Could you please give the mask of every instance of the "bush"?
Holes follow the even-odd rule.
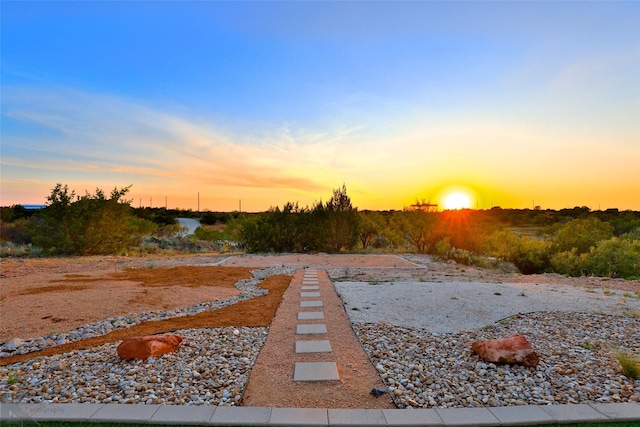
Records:
[[[519,237],[507,230],[495,232],[486,240],[485,248],[490,255],[514,264],[522,274],[533,274],[542,273],[548,270],[550,266],[549,251],[550,253],[551,243],[547,241],[526,236]]]
[[[75,197],[75,192],[69,190],[67,185],[57,184],[48,198],[47,206],[35,216],[31,226],[34,244],[51,254],[82,255],[115,254],[123,252],[132,246],[138,245],[142,236],[151,233],[156,227],[155,223],[132,216],[129,201],[123,200],[130,188],[116,189],[107,198],[102,190],[97,189],[95,195],[87,193],[81,197]]]
[[[557,253],[552,256],[551,261],[553,268],[557,273],[573,276],[591,275],[596,276],[631,279],[640,275],[640,240],[633,240],[623,235],[623,238],[613,238],[599,242],[586,253],[579,254],[577,249]]]
[[[623,374],[629,378],[640,380],[640,360],[631,354],[623,352],[616,352],[615,356],[619,363],[621,367]]]
[[[36,247],[31,244],[16,244],[12,242],[0,242],[0,257],[18,257],[37,256],[41,255],[42,251],[41,248]]]
[[[553,253],[576,250],[578,254],[586,253],[600,241],[613,238],[613,225],[603,222],[594,216],[587,219],[576,219],[569,222],[558,230],[553,241]]]
[[[311,209],[299,207],[297,203],[286,203],[282,208],[276,207],[263,214],[242,217],[235,221],[229,223],[229,236],[236,236],[247,252],[305,252],[318,251],[337,252],[353,249],[357,244],[359,237],[360,225],[357,209],[352,207],[350,199],[346,194],[346,189],[343,185],[342,189],[334,190],[332,199],[325,203],[319,202]],[[239,232],[233,230],[239,228]]]
[[[437,242],[435,246],[435,250],[436,254],[437,255],[441,258],[446,258],[448,254],[451,249],[451,245],[450,238],[446,237]]]

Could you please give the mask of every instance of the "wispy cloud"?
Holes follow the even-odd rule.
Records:
[[[330,195],[330,190],[344,183],[369,208],[399,208],[421,197],[429,197],[429,190],[455,183],[498,189],[511,194],[540,194],[560,200],[580,185],[598,189],[603,194],[611,193],[606,186],[622,188],[621,182],[638,182],[634,166],[640,159],[640,149],[629,152],[629,144],[611,144],[612,139],[634,140],[624,135],[628,128],[613,133],[606,131],[585,133],[580,127],[563,127],[516,115],[502,116],[494,111],[416,112],[397,121],[391,118],[385,124],[385,132],[378,132],[379,128],[356,123],[317,127],[312,123],[278,123],[264,127],[253,123],[238,124],[222,119],[208,121],[184,108],[159,108],[131,99],[64,88],[3,87],[3,119],[2,194],[20,194],[23,188],[37,188],[33,181],[25,182],[26,177],[41,182],[39,198],[56,182],[77,183],[88,186],[77,190],[133,184],[136,192],[158,195],[202,192],[236,202],[240,195],[255,202],[255,210],[285,202],[300,200],[303,205]]]
[[[231,129],[224,129],[218,124],[211,124],[152,108],[131,100],[107,95],[88,93],[66,88],[47,90],[25,87],[6,87],[3,96],[3,115],[14,123],[28,123],[44,130],[44,135],[21,134],[18,126],[6,130],[3,144],[10,154],[3,157],[3,164],[25,168],[48,168],[45,159],[57,158],[56,163],[49,166],[54,170],[114,173],[124,173],[138,177],[156,176],[215,185],[245,186],[259,188],[293,188],[310,191],[326,188],[311,174],[298,174],[305,169],[317,171],[334,166],[332,157],[342,136],[317,133],[295,133],[289,128],[276,129],[269,135],[255,137],[249,132],[243,134]]]

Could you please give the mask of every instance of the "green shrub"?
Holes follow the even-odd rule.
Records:
[[[142,236],[151,233],[157,226],[152,222],[133,216],[129,202],[123,198],[131,188],[114,189],[108,198],[99,188],[94,195],[87,193],[83,196],[76,198],[74,191],[70,191],[66,185],[57,184],[48,198],[47,206],[35,215],[31,227],[33,235],[33,244],[52,254],[77,255],[120,254],[130,247],[138,245]]]
[[[624,352],[616,352],[615,356],[619,363],[621,367],[623,374],[628,377],[633,379],[640,380],[640,361],[634,356]]]
[[[640,241],[614,237],[599,242],[586,253],[579,254],[576,248],[571,250],[557,253],[552,256],[551,263],[555,271],[559,273],[576,277],[590,275],[603,277],[624,278],[631,280],[640,274]]]
[[[549,253],[552,244],[548,241],[526,236],[519,237],[507,230],[495,232],[485,241],[485,247],[488,253],[495,257],[512,263],[524,274],[529,274],[542,273],[548,270],[550,266]]]
[[[558,230],[553,240],[553,252],[562,252],[575,250],[578,254],[589,252],[590,248],[594,247],[599,241],[609,239],[613,236],[613,226],[595,217],[590,217],[586,219],[576,219],[569,222]]]

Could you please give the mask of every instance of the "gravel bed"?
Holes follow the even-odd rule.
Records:
[[[159,404],[234,406],[239,404],[251,370],[268,334],[268,328],[217,328],[175,331],[186,338],[176,352],[145,360],[124,361],[116,355],[117,343],[107,344],[90,349],[35,359],[27,362],[0,367],[0,392],[3,403],[132,403]]]
[[[379,324],[355,324],[354,328],[371,359],[393,395],[399,407],[428,408],[500,406],[536,404],[640,402],[640,380],[633,380],[623,375],[614,355],[616,351],[623,351],[640,358],[640,318],[591,313],[541,312],[516,315],[483,329],[453,333],[435,333],[425,329]],[[512,334],[524,334],[540,356],[540,363],[535,367],[529,368],[484,362],[471,352],[470,347],[474,340],[504,337]]]
[[[345,304],[345,308],[369,356],[393,394],[399,407],[467,407],[539,404],[640,401],[640,381],[626,378],[613,354],[619,349],[640,358],[640,300],[635,294],[623,291],[544,283],[404,282],[344,282],[334,283]],[[471,353],[471,344],[478,339],[502,338],[512,334],[525,335],[538,353],[542,362],[534,368],[486,363]]]

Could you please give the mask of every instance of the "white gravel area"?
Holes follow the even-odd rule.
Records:
[[[553,284],[456,282],[439,283],[425,282],[333,282],[353,323],[385,323],[397,326],[423,328],[434,333],[449,333],[481,328],[518,313],[542,312],[551,311],[601,313],[620,315],[640,315],[640,300],[635,294],[616,290],[586,288]]]
[[[633,292],[552,284],[458,282],[346,282],[333,282],[345,304],[345,308],[360,340],[399,408],[466,407],[563,404],[574,403],[640,402],[640,381],[624,376],[615,355],[619,352],[638,358],[640,334],[640,298]],[[540,357],[540,363],[533,367],[487,363],[471,352],[471,344],[478,339],[502,338],[512,334],[525,335]]]

